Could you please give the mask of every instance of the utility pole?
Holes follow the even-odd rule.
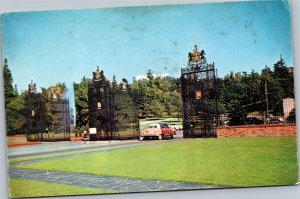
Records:
[[[265,89],[266,103],[266,114],[267,122],[269,117],[269,113],[268,98],[268,94],[267,79],[267,66],[265,66]]]

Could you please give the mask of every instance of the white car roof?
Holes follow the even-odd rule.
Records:
[[[148,127],[153,126],[161,127],[160,126],[160,124],[158,123],[152,123],[148,125]]]

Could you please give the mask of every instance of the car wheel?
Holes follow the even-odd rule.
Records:
[[[172,140],[174,137],[172,133],[171,138]]]

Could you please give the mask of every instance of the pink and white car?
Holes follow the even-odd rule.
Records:
[[[149,125],[148,128],[140,132],[139,139],[140,140],[144,140],[144,138],[156,138],[160,140],[166,137],[168,137],[173,138],[174,134],[174,129],[170,128],[169,127],[167,124],[163,123],[153,123]]]

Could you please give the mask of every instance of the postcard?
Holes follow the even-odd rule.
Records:
[[[9,196],[13,198],[105,194],[113,194],[168,191],[297,185],[299,180],[297,153],[297,141],[290,3],[286,1],[260,1],[124,7],[50,11],[40,11],[5,13],[1,15],[2,48],[5,103]]]

